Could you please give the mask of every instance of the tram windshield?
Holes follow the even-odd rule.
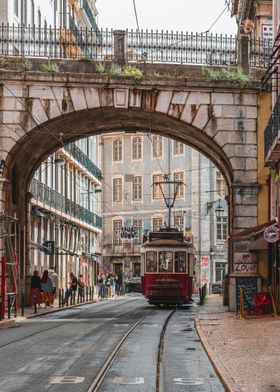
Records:
[[[146,271],[149,272],[157,272],[157,252],[151,251],[150,251],[146,253]]]
[[[165,251],[161,251],[163,252],[159,252],[159,272],[173,272],[173,253],[171,252]]]
[[[184,252],[175,252],[175,272],[186,272],[186,253]]]

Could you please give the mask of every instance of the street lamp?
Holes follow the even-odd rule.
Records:
[[[222,206],[221,205],[221,199],[217,200],[219,201],[215,200],[210,202],[207,202],[207,216],[211,208],[218,202],[218,206],[215,209],[215,214],[217,218],[221,218],[223,216],[224,212],[224,210]]]

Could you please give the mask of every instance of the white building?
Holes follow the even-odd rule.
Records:
[[[102,169],[104,178],[103,187],[103,263],[105,270],[114,270],[122,280],[140,274],[140,246],[143,234],[151,230],[156,230],[168,223],[168,212],[159,187],[152,184],[158,181],[162,181],[167,177],[171,180],[181,181],[186,185],[180,185],[174,207],[171,216],[171,226],[176,226],[185,232],[187,237],[192,235],[195,249],[197,265],[196,276],[197,286],[223,279],[227,262],[227,249],[225,244],[227,239],[227,208],[225,184],[218,169],[206,158],[190,147],[171,139],[164,138],[158,135],[115,133],[101,136],[103,150],[102,157]],[[224,216],[217,219],[215,211],[219,205],[224,209]],[[169,192],[172,196],[173,189]]]

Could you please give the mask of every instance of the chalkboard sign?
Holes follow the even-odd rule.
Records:
[[[257,294],[257,278],[251,277],[246,278],[246,277],[238,278],[236,278],[236,298],[237,310],[241,309],[240,308],[240,288],[244,289],[243,290],[244,298],[244,307],[245,309],[249,309],[253,307],[254,305],[254,294]]]

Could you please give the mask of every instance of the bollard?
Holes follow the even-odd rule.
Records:
[[[17,318],[17,297],[15,293],[14,296],[14,317]]]
[[[89,295],[88,291],[88,287],[86,287],[86,302],[88,302],[88,293]]]
[[[10,296],[9,294],[7,300],[8,298],[8,319],[12,318],[11,317],[11,303]]]
[[[59,307],[60,309],[62,306],[62,302],[61,293],[61,289],[59,289],[58,293]]]
[[[25,296],[23,291],[22,289],[21,296],[21,316],[24,316],[25,300]]]
[[[92,297],[92,286],[90,286],[90,300],[91,302],[93,298]]]
[[[73,301],[73,291],[71,291],[70,300],[70,307],[72,305]],[[68,301],[67,304],[68,306]]]
[[[62,295],[62,303],[61,304],[63,308],[64,306],[65,303],[64,302],[65,295],[64,294],[64,289],[61,289]]]
[[[0,322],[2,319],[2,295],[0,295]]]
[[[271,286],[269,286],[269,291],[271,299],[272,308],[273,312],[273,314],[272,312],[273,316],[278,317],[278,314],[276,304],[274,297],[274,294],[273,294]]]
[[[73,305],[75,305],[76,293],[76,291],[73,291]]]
[[[244,289],[240,288],[240,313],[239,318],[241,319],[245,319],[244,303],[244,299],[243,290]]]
[[[36,294],[33,295],[34,305],[34,314],[38,313],[37,312],[37,299]]]

